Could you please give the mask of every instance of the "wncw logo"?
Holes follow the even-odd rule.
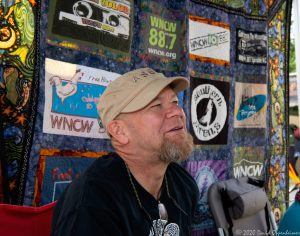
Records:
[[[262,175],[263,164],[260,162],[252,162],[244,159],[239,162],[234,164],[234,177],[237,178],[244,176],[253,177],[258,177]]]

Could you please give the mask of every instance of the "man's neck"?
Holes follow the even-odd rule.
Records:
[[[151,162],[143,161],[148,159],[146,158],[139,157],[138,159],[135,159],[120,155],[121,157],[126,163],[131,173],[134,177],[145,190],[151,194],[154,198],[158,200],[160,196],[162,186],[165,174],[168,164],[157,161],[158,162]]]

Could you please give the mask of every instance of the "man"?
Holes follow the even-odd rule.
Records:
[[[191,136],[186,129],[186,119],[183,110],[179,107],[176,93],[188,87],[188,81],[181,77],[167,78],[151,69],[147,68],[142,68],[124,74],[110,84],[100,98],[98,110],[103,124],[111,138],[112,144],[116,152],[97,159],[87,171],[78,179],[72,183],[59,200],[55,209],[52,228],[52,235],[58,236],[95,235],[106,235],[115,236],[124,235],[133,236],[190,235],[192,218],[196,205],[199,191],[195,182],[189,174],[175,162],[187,159],[192,150],[193,145]]]
[[[295,200],[287,210],[281,219],[279,223],[279,227],[277,233],[277,235],[285,235],[289,236],[298,235],[300,234],[300,226],[299,222],[300,208],[300,191],[299,189],[295,196]]]
[[[295,168],[298,176],[300,176],[300,130],[299,128],[295,128],[294,132],[295,144],[294,156],[295,160]]]

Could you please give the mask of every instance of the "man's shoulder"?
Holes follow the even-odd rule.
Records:
[[[63,194],[59,198],[55,208],[54,215],[55,220],[54,225],[58,225],[70,218],[74,218],[76,214],[82,214],[88,212],[92,212],[98,215],[108,211],[111,212],[115,209],[119,209],[123,205],[122,194],[126,193],[125,177],[121,175],[127,174],[122,159],[116,154],[111,153],[98,159],[80,176],[70,184]]]
[[[103,190],[107,193],[114,193],[119,191],[117,187],[123,185],[119,182],[123,179],[122,175],[124,171],[124,169],[122,173],[122,160],[116,153],[111,153],[96,160],[84,173],[71,183],[67,190],[65,191],[64,196],[65,200],[70,199],[75,202],[82,204],[88,203],[90,199],[96,197],[101,199],[107,196],[102,194]]]
[[[117,153],[110,153],[97,159],[83,174],[83,175],[78,178],[78,183],[73,183],[76,184],[82,185],[80,184],[86,185],[91,187],[98,183],[100,183],[99,184],[113,181],[114,182],[121,180],[123,177],[124,168],[124,164],[122,160]],[[109,188],[109,185],[105,187]]]
[[[103,156],[99,158],[87,169],[85,173],[86,177],[98,176],[101,177],[109,177],[113,175],[114,179],[118,176],[119,170],[122,169],[123,165],[124,165],[122,160],[118,154],[114,153],[110,153],[108,154]]]

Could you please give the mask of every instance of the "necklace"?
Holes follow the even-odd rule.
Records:
[[[135,196],[139,205],[139,206],[146,214],[150,221],[151,222],[152,222],[152,218],[148,212],[144,207],[142,204],[135,186],[131,175],[132,175],[126,162],[124,161],[128,175],[131,185],[135,194]],[[168,221],[168,216],[167,211],[165,205],[158,200],[158,208],[160,219]],[[165,180],[167,192],[168,197],[170,197],[168,185],[167,181],[167,177],[165,175]]]

